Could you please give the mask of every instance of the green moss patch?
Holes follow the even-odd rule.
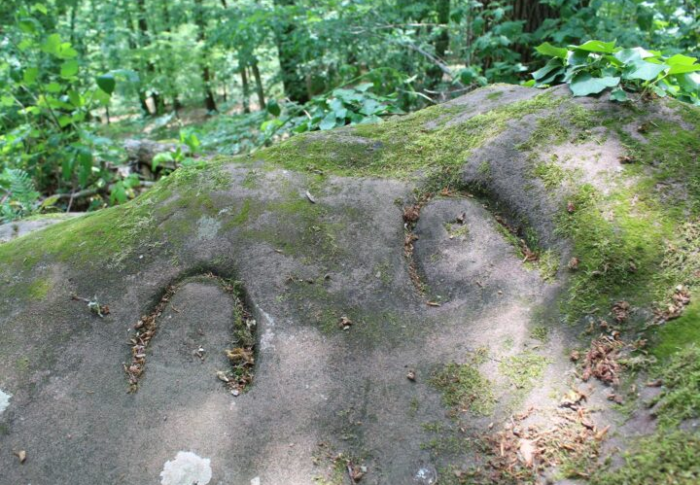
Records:
[[[508,380],[516,388],[525,392],[529,392],[542,377],[546,368],[551,363],[549,359],[534,352],[530,351],[526,351],[519,354],[503,359],[499,365],[499,370]]]
[[[277,146],[258,152],[252,159],[261,159],[282,167],[299,171],[311,168],[340,175],[371,176],[402,178],[430,175],[446,171],[455,170],[465,162],[470,151],[481,146],[504,130],[507,124],[539,111],[561,105],[566,98],[544,93],[531,99],[500,106],[459,123],[449,124],[449,120],[456,118],[465,108],[436,106],[402,117],[398,117],[377,125],[361,125],[338,132],[333,137],[324,135],[312,134],[297,136]]]
[[[441,391],[444,404],[457,412],[470,412],[477,415],[488,415],[492,413],[496,402],[493,391],[492,383],[478,371],[478,358],[463,364],[452,363],[448,364],[434,375],[430,381],[432,385]]]
[[[682,316],[679,318],[668,322],[657,330],[655,337],[656,342],[652,350],[655,356],[662,358],[668,357],[692,344],[700,345],[700,302],[696,301],[688,306]]]
[[[662,363],[655,374],[660,378],[663,384],[662,394],[654,401],[656,405],[655,413],[658,417],[659,425],[663,427],[675,426],[683,420],[700,417],[700,344],[694,343],[675,354]]]
[[[617,470],[611,471],[600,471],[592,476],[590,481],[592,485],[654,485],[663,484],[686,485],[695,485],[700,482],[700,435],[683,432],[668,433],[661,431],[647,438],[638,440],[635,445],[626,455],[625,464]]]

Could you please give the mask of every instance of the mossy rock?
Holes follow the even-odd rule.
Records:
[[[531,408],[524,425],[543,426],[576,380],[570,351],[588,347],[602,320],[623,341],[649,341],[645,350],[658,361],[643,368],[645,380],[663,376],[663,365],[685,369],[689,344],[697,344],[700,192],[700,110],[666,99],[618,104],[602,98],[572,98],[563,87],[543,91],[498,84],[432,108],[383,122],[303,135],[246,156],[216,158],[204,167],[179,170],[131,203],[67,220],[0,245],[0,405],[0,450],[0,468],[7,483],[157,483],[165,462],[186,450],[210,460],[214,484],[301,483],[342,481],[348,463],[367,469],[362,484],[410,483],[421,469],[437,469],[444,477],[474,477],[493,457],[487,436]],[[675,440],[698,416],[697,399],[681,399],[693,384],[682,378],[675,389],[663,389],[659,402],[683,420],[662,419],[661,439]],[[252,379],[236,397],[217,372],[227,365],[221,349],[241,346],[241,314],[245,314],[245,335],[255,335],[254,352],[245,354]],[[597,424],[633,453],[638,449],[599,385]],[[148,363],[135,393],[131,393],[125,366],[142,351]],[[138,322],[150,314],[156,319],[152,344],[139,348]],[[236,288],[240,309],[223,291],[205,284],[211,276]],[[631,474],[623,469],[592,477],[603,484]],[[636,382],[631,366],[621,368],[620,390]],[[621,300],[632,310],[616,322]],[[22,465],[10,450],[28,452]],[[656,466],[662,455],[639,457]],[[517,479],[536,480],[533,472]]]

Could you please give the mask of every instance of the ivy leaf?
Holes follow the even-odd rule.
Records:
[[[335,127],[336,125],[336,116],[334,112],[329,112],[323,119],[319,125],[320,130],[329,130]]]
[[[657,64],[641,60],[632,63],[633,69],[623,77],[627,79],[633,80],[637,79],[645,81],[650,81],[656,79],[659,74],[669,67],[667,64]]]
[[[696,58],[679,54],[676,54],[665,61],[668,65],[672,66],[677,65],[694,65],[697,60]]]
[[[28,18],[19,20],[18,24],[20,29],[24,32],[30,34],[35,34],[37,31],[36,24],[36,20],[31,18]]]
[[[25,70],[23,74],[23,80],[25,84],[29,86],[30,85],[34,84],[39,74],[39,69],[35,67],[30,67],[26,69]]]
[[[55,82],[51,82],[46,86],[46,90],[50,93],[58,93],[62,90],[62,86],[59,83]]]
[[[539,84],[548,84],[557,76],[561,74],[561,69],[563,68],[561,60],[557,58],[553,59],[550,59],[545,66],[531,74],[533,78]]]
[[[672,65],[669,71],[669,75],[689,73],[692,72],[700,71],[700,65],[691,65],[675,64],[677,65]]]
[[[59,34],[50,34],[41,45],[41,50],[46,53],[52,55],[58,56],[60,50],[61,44],[61,39]]]
[[[626,92],[622,89],[618,87],[618,88],[612,90],[610,96],[612,100],[619,102],[625,102],[629,100],[629,99]]]
[[[553,57],[557,57],[562,59],[566,59],[568,52],[569,51],[565,48],[556,47],[546,42],[536,47],[536,51],[541,54],[547,56]]]
[[[64,62],[61,67],[60,76],[65,79],[69,79],[73,77],[77,74],[79,69],[79,65],[77,60],[69,60]]]
[[[268,112],[274,116],[279,116],[281,113],[281,109],[277,101],[273,99],[269,99],[267,103],[267,107],[266,108]]]
[[[609,42],[605,42],[597,40],[591,40],[579,46],[570,46],[571,49],[597,53],[610,54],[614,53],[615,47],[615,41]]]
[[[103,74],[105,75],[98,76],[96,80],[98,87],[104,92],[110,96],[114,91],[116,86],[116,80],[112,74]]]
[[[597,94],[603,91],[607,88],[617,86],[620,81],[620,77],[609,77],[595,78],[586,72],[581,72],[574,76],[570,84],[571,92],[576,96],[586,96],[592,94]]]
[[[651,57],[654,57],[654,54],[640,47],[633,47],[635,48],[623,49],[614,53],[613,57],[618,60],[623,64],[629,64],[636,61]]]

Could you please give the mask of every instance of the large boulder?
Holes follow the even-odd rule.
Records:
[[[166,484],[337,484],[526,483],[541,475],[586,477],[608,451],[601,443],[615,435],[615,446],[626,447],[638,428],[621,426],[615,411],[627,373],[618,358],[637,359],[640,335],[663,348],[697,334],[690,324],[663,323],[683,314],[700,272],[696,247],[687,244],[687,220],[696,221],[700,198],[700,110],[664,100],[617,104],[603,98],[573,99],[562,87],[544,91],[501,85],[479,90],[444,105],[382,123],[308,134],[247,156],[212,160],[206,168],[180,169],[131,203],[68,220],[0,245],[0,464],[2,483],[65,484],[161,483]],[[649,323],[664,331],[640,334]],[[646,432],[658,432],[646,413]]]

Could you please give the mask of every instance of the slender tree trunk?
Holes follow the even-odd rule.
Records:
[[[216,112],[217,110],[216,102],[211,87],[212,76],[208,64],[208,50],[206,46],[206,34],[205,30],[206,26],[202,2],[202,0],[195,0],[195,12],[196,24],[198,27],[198,41],[205,43],[202,58],[202,73],[201,75],[204,86],[205,106],[208,112]]]
[[[143,81],[140,76],[142,69],[140,61],[134,70],[139,74],[139,81],[137,89],[139,102],[143,115],[146,116],[150,115],[150,112],[146,98],[146,94],[143,88]],[[136,41],[138,34],[134,27],[133,19],[128,4],[124,4],[124,8],[126,13],[126,18],[130,34],[128,42],[130,50],[135,51],[138,47],[138,42]]]
[[[266,105],[263,85],[258,65],[257,57],[253,57],[251,64],[251,68],[255,80],[256,90],[259,105],[261,109],[265,109]]]
[[[150,39],[147,18],[147,14],[145,4],[145,0],[137,0],[138,12],[138,17],[139,43],[142,48],[144,48],[150,45]],[[160,95],[157,91],[152,90],[151,95],[155,111],[153,114],[158,114],[162,113],[163,107]],[[146,70],[151,76],[154,75],[156,70],[153,62],[149,60],[146,65]]]
[[[449,36],[448,27],[450,16],[450,0],[436,0],[437,20],[440,25],[438,28],[439,32],[436,37],[434,42],[435,54],[439,60],[444,60],[447,51],[449,46]],[[435,88],[442,80],[443,74],[442,70],[438,66],[434,66],[429,69],[428,74],[431,79],[430,82],[431,87]]]
[[[242,85],[243,97],[242,101],[243,109],[243,113],[250,113],[249,98],[250,97],[249,90],[249,84],[248,79],[247,68],[245,64],[241,63],[240,72]]]
[[[169,87],[172,98],[172,105],[175,112],[181,109],[181,103],[179,100],[179,95],[175,78],[175,73],[169,66],[168,79]],[[164,18],[165,32],[170,36],[172,32],[172,25],[168,3],[169,0],[165,0],[162,5]],[[168,43],[167,51],[171,56],[173,50],[170,43]]]
[[[302,57],[296,50],[292,43],[293,39],[297,34],[295,23],[283,17],[275,32],[275,38],[277,46],[281,75],[286,96],[291,100],[302,104],[306,103],[309,99],[304,76],[300,75],[296,68],[303,63]],[[295,5],[295,0],[274,0],[273,4],[277,7],[289,7]]]

